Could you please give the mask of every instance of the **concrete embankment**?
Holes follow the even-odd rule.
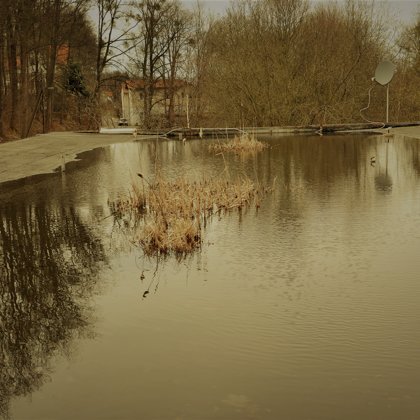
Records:
[[[420,140],[420,126],[410,126],[406,127],[399,127],[391,128],[389,132],[392,134],[400,136],[409,137],[411,138]],[[388,132],[388,130],[384,130],[384,132]]]
[[[85,151],[115,143],[130,142],[136,140],[133,136],[86,134],[69,132],[54,133],[44,134],[29,138],[0,144],[0,183],[19,179],[35,175],[52,172],[64,163],[74,160],[77,154]]]

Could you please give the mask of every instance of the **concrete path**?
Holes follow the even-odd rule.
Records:
[[[75,159],[77,154],[85,151],[115,143],[130,142],[144,138],[150,138],[150,136],[116,135],[85,134],[81,133],[65,132],[59,132],[40,135],[22,140],[0,143],[0,183],[15,180],[34,175],[53,172],[57,168],[61,166],[63,162],[68,162]]]
[[[115,143],[128,142],[149,138],[151,136],[114,135],[96,134],[87,134],[67,132],[45,134],[21,140],[4,143],[0,143],[0,183],[15,180],[34,175],[53,172],[57,168],[61,166],[63,162],[68,162],[75,159],[77,154],[85,151]],[[391,133],[397,136],[411,137],[420,140],[420,126],[414,127],[403,127],[391,129]]]
[[[395,135],[398,135],[415,139],[419,139],[420,141],[420,126],[413,126],[409,127],[404,127],[392,128],[389,132]]]

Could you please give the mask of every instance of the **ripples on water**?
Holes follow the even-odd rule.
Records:
[[[80,161],[68,165],[66,173],[34,179],[25,186],[3,187],[0,193],[0,286],[1,340],[0,409],[17,419],[362,419],[417,419],[420,415],[420,335],[419,322],[420,273],[420,150],[418,141],[371,136],[287,137],[267,140],[271,148],[254,157],[228,159],[229,174],[242,173],[269,185],[276,178],[275,191],[265,199],[260,209],[226,216],[209,224],[203,251],[182,262],[144,260],[139,249],[131,247],[126,232],[109,217],[108,201],[125,194],[138,171],[152,177],[156,164],[169,177],[185,174],[196,178],[221,174],[226,167],[220,156],[209,155],[205,141],[155,141],[116,145],[83,154]],[[370,156],[376,156],[376,165],[370,165]]]

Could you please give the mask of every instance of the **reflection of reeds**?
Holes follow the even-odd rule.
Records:
[[[128,212],[134,211],[141,216],[141,222],[137,240],[147,255],[165,254],[174,253],[178,255],[184,255],[199,248],[202,243],[203,230],[209,218],[215,214],[220,214],[235,209],[242,209],[254,204],[258,207],[260,196],[269,190],[256,185],[250,179],[246,178],[229,181],[221,178],[216,179],[197,181],[189,181],[184,178],[180,178],[175,181],[169,181],[160,176],[152,183],[147,182],[142,175],[138,174],[144,183],[141,187],[134,185],[128,198],[118,200],[112,204],[112,210],[115,216],[123,216]]]
[[[210,150],[217,153],[228,152],[232,152],[238,154],[259,152],[268,147],[267,144],[260,141],[253,134],[245,133],[240,134],[234,137],[234,138],[222,143],[216,143],[209,146]]]

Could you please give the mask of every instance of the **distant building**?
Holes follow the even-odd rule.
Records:
[[[56,64],[59,65],[67,65],[69,61],[70,53],[70,49],[68,45],[67,44],[63,44],[57,47]]]
[[[127,119],[129,125],[135,125],[142,126],[144,122],[144,106],[145,84],[144,80],[139,79],[127,80],[121,84],[121,95],[122,117]],[[163,120],[167,118],[169,110],[169,88],[168,83],[162,80],[155,81],[153,91],[151,117],[157,120]],[[176,121],[186,116],[188,103],[188,98],[190,87],[188,83],[182,80],[176,80],[174,84],[173,111],[173,116]]]

